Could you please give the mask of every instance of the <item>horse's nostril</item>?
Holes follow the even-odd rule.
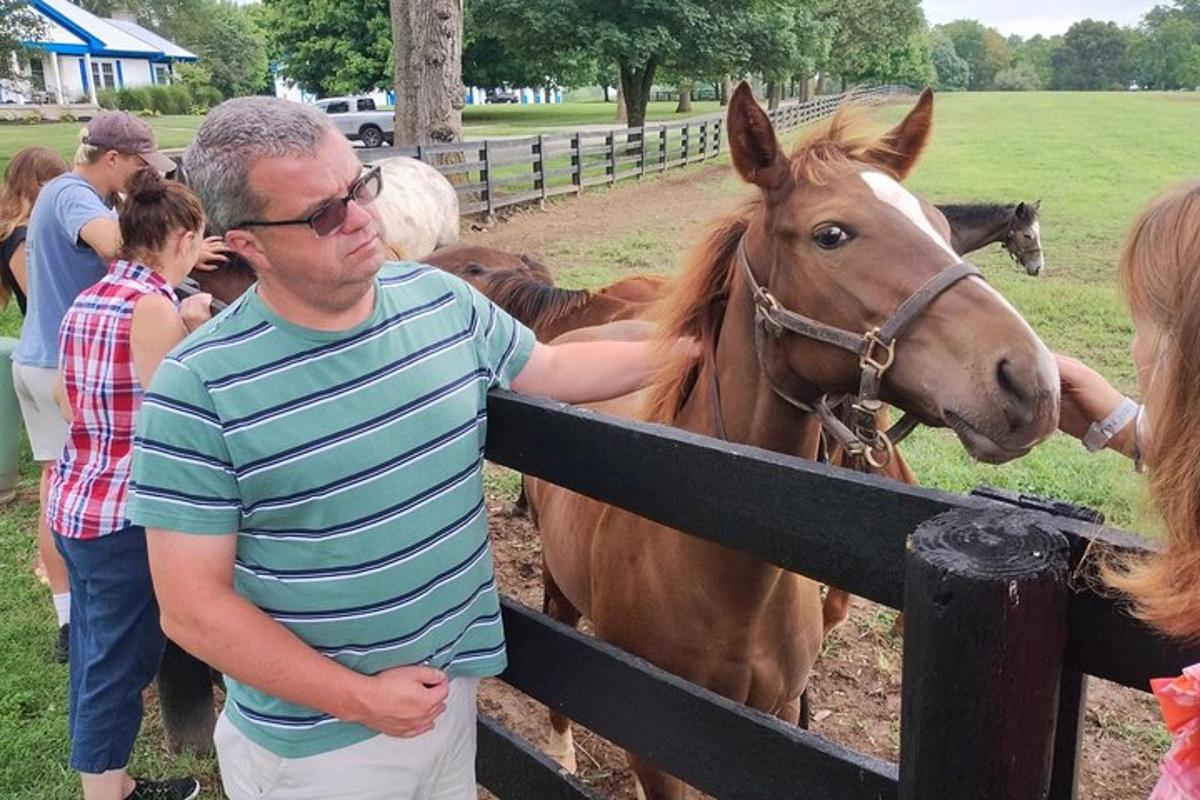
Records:
[[[1005,413],[1011,427],[1015,429],[1028,424],[1033,418],[1033,406],[1032,397],[1027,387],[1023,386],[1017,375],[1013,365],[1009,358],[1005,357],[998,362],[996,370],[996,380],[1007,401],[1005,405]]]

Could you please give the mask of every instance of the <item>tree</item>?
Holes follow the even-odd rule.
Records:
[[[726,28],[728,19],[739,16],[746,4],[737,0],[641,0],[636,3],[603,3],[592,0],[479,0],[477,9],[510,51],[522,58],[531,58],[536,52],[562,49],[591,53],[598,64],[616,64],[621,91],[628,110],[628,124],[632,127],[642,127],[651,88],[661,67],[681,63],[680,53],[687,47],[701,46]]]
[[[1145,16],[1141,24],[1131,37],[1128,50],[1128,64],[1130,75],[1146,88],[1165,89],[1193,88],[1200,85],[1200,21],[1192,21],[1185,8],[1158,6]]]
[[[1025,40],[1014,43],[1010,38],[1010,49],[1014,64],[1024,63],[1029,65],[1035,70],[1042,86],[1050,86],[1052,75],[1052,55],[1054,50],[1062,45],[1062,36],[1056,36],[1048,38],[1039,34]]]
[[[31,12],[28,3],[21,0],[0,0],[0,81],[23,77],[14,70],[14,55],[21,61],[27,54],[26,46],[22,42],[38,40],[45,32],[41,19]]]
[[[939,26],[938,30],[950,38],[954,45],[956,54],[970,65],[971,75],[969,87],[973,90],[985,90],[991,87],[996,73],[1010,66],[1012,58],[1009,42],[994,29],[986,27],[973,19],[961,19]]]
[[[1063,44],[1052,54],[1052,76],[1051,89],[1104,90],[1124,87],[1128,81],[1126,61],[1127,33],[1114,23],[1086,19],[1072,25],[1063,38]]]
[[[1035,67],[1027,63],[1022,63],[1001,71],[996,74],[993,85],[996,90],[1003,91],[1040,91],[1043,87]]]
[[[970,64],[957,54],[952,40],[942,31],[935,29],[930,32],[931,57],[935,71],[934,87],[939,91],[957,91],[969,89]]]
[[[277,49],[280,73],[303,89],[320,95],[357,93],[391,86],[393,80],[392,31],[388,0],[365,0],[353,3],[340,3],[333,0],[264,0],[272,45]]]
[[[396,104],[395,117],[395,144],[400,145],[460,141],[462,136],[462,111],[464,95],[461,77],[463,30],[462,0],[391,0],[392,35],[394,46]]]
[[[467,0],[464,10],[463,77],[466,85],[484,87],[506,86],[517,87],[576,87],[594,83],[598,70],[592,49],[558,47],[539,50],[510,48],[506,40],[496,32],[495,27],[486,23],[487,17],[479,12],[480,0]]]
[[[918,0],[842,0],[831,7],[831,19],[837,24],[827,69],[841,76],[845,84],[884,82],[901,82],[923,84],[932,80],[934,76],[928,41],[924,34],[926,23]]]

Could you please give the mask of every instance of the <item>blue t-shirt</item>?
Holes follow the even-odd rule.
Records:
[[[69,307],[83,290],[99,281],[107,272],[107,262],[80,239],[81,228],[97,218],[116,218],[116,212],[107,206],[95,188],[76,173],[67,173],[48,182],[39,194],[32,210],[26,243],[28,274],[28,307],[19,343],[12,356],[14,361],[23,365],[46,368],[57,368],[59,328]]]

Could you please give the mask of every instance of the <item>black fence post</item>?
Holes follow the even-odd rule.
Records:
[[[605,140],[609,161],[606,169],[609,184],[615,182],[617,171],[617,159],[616,136],[615,132],[610,130],[606,136]]]
[[[483,172],[482,177],[484,185],[485,199],[487,216],[489,224],[494,220],[495,204],[493,189],[492,168],[491,168],[489,143],[486,139],[482,144],[481,149],[481,159],[483,162]]]
[[[582,166],[580,154],[580,135],[576,133],[571,136],[570,145],[570,150],[571,154],[570,159],[572,169],[571,174],[571,179],[577,193],[581,191],[582,187]]]
[[[535,174],[534,185],[535,190],[540,190],[539,207],[544,208],[547,197],[547,188],[545,161],[546,161],[545,146],[545,139],[544,135],[538,134],[536,143],[533,146],[536,159],[533,164],[533,170]]]
[[[1058,702],[1066,638],[1068,545],[1064,536],[1031,513],[1000,510],[960,509],[929,519],[910,538],[907,547],[899,799],[953,798],[957,800],[1035,800],[1048,797]]]
[[[1087,675],[1068,667],[1061,673],[1058,718],[1056,726],[1052,776],[1049,800],[1076,800],[1078,787],[1078,769],[1087,696]]]
[[[659,153],[658,162],[659,172],[665,171],[667,159],[667,146],[668,134],[666,125],[661,125],[659,132]]]

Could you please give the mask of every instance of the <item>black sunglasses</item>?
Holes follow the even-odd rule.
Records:
[[[307,225],[320,237],[328,236],[339,230],[346,220],[348,204],[352,200],[361,206],[367,206],[377,198],[382,189],[382,175],[380,166],[372,166],[353,183],[344,197],[328,201],[306,218],[280,221],[267,221],[247,220],[232,226],[235,228]]]

